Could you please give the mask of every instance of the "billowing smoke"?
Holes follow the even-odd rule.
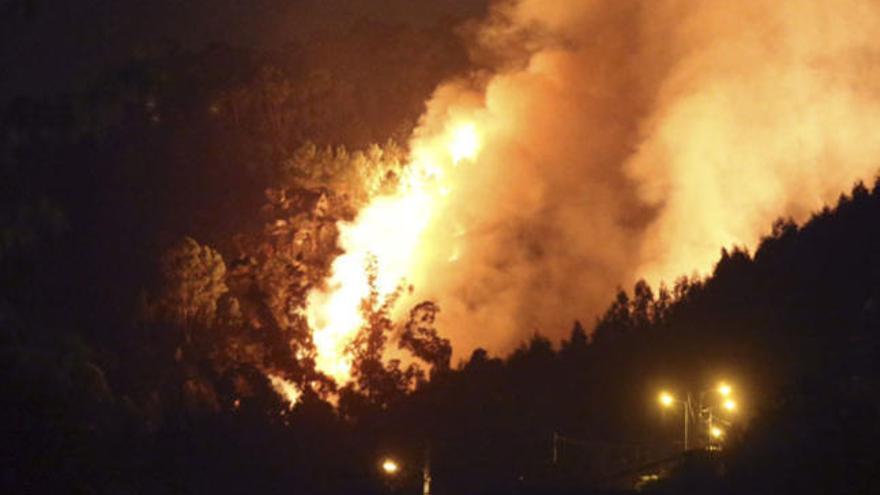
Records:
[[[778,216],[802,219],[852,186],[855,181],[873,179],[880,159],[880,4],[867,0],[565,1],[523,0],[496,4],[489,19],[469,29],[475,58],[493,68],[466,81],[453,81],[439,88],[429,105],[416,141],[447,121],[463,116],[476,122],[483,140],[479,159],[456,170],[450,199],[423,236],[421,268],[410,277],[417,290],[411,299],[434,298],[442,307],[440,326],[462,357],[478,346],[505,352],[535,330],[556,337],[568,331],[575,317],[589,323],[608,304],[616,289],[643,277],[654,283],[710,269],[723,246],[742,245],[753,248]]]

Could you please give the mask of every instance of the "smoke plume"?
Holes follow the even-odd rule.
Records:
[[[434,298],[441,306],[440,331],[451,338],[460,358],[479,345],[496,352],[507,351],[535,330],[556,337],[566,334],[575,318],[589,322],[606,307],[618,286],[628,286],[642,276],[652,283],[710,270],[722,247],[737,245],[753,248],[778,217],[804,218],[851,187],[855,181],[873,179],[880,155],[880,6],[871,0],[730,0],[572,1],[521,0],[494,4],[488,19],[464,29],[473,41],[473,57],[489,69],[465,81],[444,83],[430,102],[415,143],[450,119],[467,118],[477,122],[483,140],[479,159],[456,171],[451,197],[423,237],[421,268],[410,277],[416,289],[411,299]]]

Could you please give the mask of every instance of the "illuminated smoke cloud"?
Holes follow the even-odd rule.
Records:
[[[723,246],[744,245],[752,249],[779,216],[802,219],[850,188],[856,180],[872,180],[880,157],[880,87],[878,75],[880,13],[875,2],[858,0],[794,1],[562,1],[524,0],[497,4],[490,19],[474,30],[474,55],[495,64],[495,74],[477,76],[477,83],[448,83],[437,92],[424,119],[427,128],[446,117],[460,91],[472,100],[471,85],[483,87],[480,124],[485,141],[478,163],[459,179],[453,201],[432,231],[434,244],[457,243],[459,252],[451,266],[438,257],[415,280],[419,296],[434,297],[442,306],[441,325],[461,358],[478,345],[505,352],[536,330],[559,338],[577,317],[589,322],[608,304],[616,288],[645,277],[653,283],[711,269]]]
[[[410,146],[415,158],[439,153],[435,141],[460,125],[471,126],[481,141],[479,155],[464,167],[444,167],[443,187],[431,187],[432,199],[407,213],[417,216],[417,234],[404,236],[407,247],[388,256],[417,289],[398,306],[402,315],[408,305],[427,297],[440,303],[439,331],[452,339],[457,358],[464,357],[477,346],[504,353],[537,330],[557,338],[567,333],[576,317],[588,323],[608,305],[616,289],[645,276],[652,284],[710,270],[722,247],[744,245],[752,249],[779,216],[803,219],[860,180],[873,179],[880,155],[880,89],[877,60],[880,55],[880,10],[867,0],[766,1],[570,1],[522,0],[495,4],[488,19],[465,30],[473,39],[473,57],[493,69],[442,85],[431,100]],[[408,228],[398,207],[414,199],[405,194],[387,208],[399,212],[382,221],[363,216],[379,228]]]

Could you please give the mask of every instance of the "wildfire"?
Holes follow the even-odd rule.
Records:
[[[466,123],[455,128],[452,133],[448,149],[453,161],[456,165],[463,160],[467,159],[473,160],[476,156],[480,146],[479,134],[477,133],[476,126],[472,123]]]
[[[340,383],[350,380],[352,359],[346,352],[346,346],[364,323],[360,306],[371,290],[367,266],[375,268],[376,284],[380,304],[400,288],[416,267],[422,238],[440,205],[453,190],[446,180],[447,171],[465,161],[475,161],[481,145],[481,137],[474,122],[468,121],[449,126],[438,138],[421,140],[413,144],[411,163],[406,167],[398,191],[390,195],[377,197],[361,211],[353,222],[339,222],[340,244],[344,252],[333,262],[331,276],[324,288],[314,290],[308,295],[306,316],[313,331],[313,340],[317,349],[316,367]]]
[[[292,410],[299,401],[301,397],[302,393],[298,387],[293,383],[275,374],[269,374],[268,377],[273,388],[288,404],[288,408]]]

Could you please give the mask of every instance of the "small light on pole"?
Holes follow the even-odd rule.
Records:
[[[395,460],[391,458],[385,458],[382,462],[381,466],[382,470],[386,475],[393,476],[399,472],[400,468],[399,464]]]
[[[734,412],[737,408],[737,406],[736,402],[732,399],[726,399],[723,403],[723,408],[730,412]]]
[[[731,386],[727,384],[722,382],[718,387],[718,393],[724,397],[728,397],[732,394],[732,390]]]
[[[720,428],[716,426],[712,426],[709,431],[712,438],[716,440],[720,440],[724,435],[724,431]]]
[[[678,400],[670,393],[662,390],[658,397],[658,400],[661,406],[668,409],[678,402],[682,404],[684,427],[684,435],[683,442],[684,450],[687,451],[689,444],[688,440],[689,436],[688,430],[689,428],[691,408],[690,395],[687,396],[687,401],[682,400]]]

